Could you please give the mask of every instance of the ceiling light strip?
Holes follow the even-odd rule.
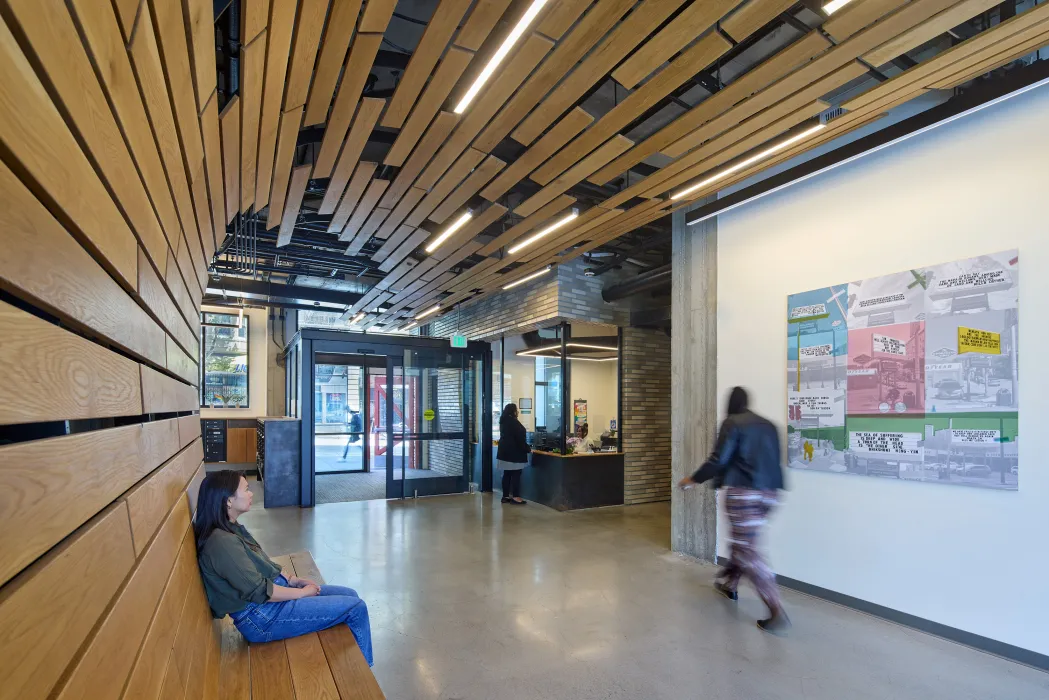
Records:
[[[853,0],[832,0],[822,7],[823,11],[829,16],[851,2]]]
[[[688,226],[695,225],[748,204],[764,197],[783,190],[880,151],[937,128],[1038,88],[1049,85],[1049,78],[1045,78],[1017,90],[998,97],[921,128],[849,157],[835,162],[825,167],[799,177],[740,201],[687,222]]]
[[[502,287],[503,290],[508,290],[545,274],[551,270],[551,266],[548,266],[543,269],[508,284]]]
[[[418,321],[438,311],[441,307],[440,305],[436,305],[419,314],[414,317],[415,321]]]
[[[454,109],[455,114],[462,114],[476,97],[479,92],[511,50],[538,15],[546,4],[547,0],[533,0],[530,6],[490,59],[469,89]]]
[[[573,209],[571,213],[551,225],[507,250],[509,254],[514,254],[551,233],[567,224],[579,216],[578,210]]]
[[[446,240],[468,222],[472,217],[472,212],[468,210],[463,214],[459,218],[432,241],[425,249],[426,253],[431,253]]]
[[[825,128],[824,124],[820,123],[790,137],[777,144],[739,162],[685,189],[671,195],[671,200],[679,199],[759,162],[766,159],[796,143],[805,139]]]

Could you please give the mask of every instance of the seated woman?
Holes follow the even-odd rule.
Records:
[[[284,574],[280,566],[269,559],[261,547],[237,519],[251,508],[252,496],[247,481],[239,472],[225,470],[207,474],[200,487],[194,526],[199,565],[209,604],[215,619],[229,614],[238,630],[251,643],[274,641],[318,631],[340,624],[348,625],[370,667],[373,663],[370,624],[367,606],[352,589],[338,586],[319,585],[310,580]]]

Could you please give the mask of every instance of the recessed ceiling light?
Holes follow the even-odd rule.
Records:
[[[417,321],[423,318],[436,312],[441,308],[440,305],[436,305],[413,317]]]
[[[578,211],[573,209],[571,213],[551,225],[512,247],[508,251],[509,254],[514,254],[565,225],[579,216]]]
[[[829,16],[851,2],[853,0],[832,0],[824,5],[822,9]]]
[[[463,97],[454,109],[455,114],[462,114],[473,100],[484,85],[491,77],[496,69],[509,53],[546,4],[547,0],[534,0],[510,33],[499,47]]]
[[[431,242],[425,249],[426,253],[431,253],[448,238],[452,235],[471,219],[472,213],[468,210],[462,215]]]
[[[723,179],[732,174],[740,171],[773,155],[825,128],[825,124],[819,123],[783,141],[729,167],[710,177],[672,195],[670,200],[676,200]]]
[[[534,279],[550,271],[551,267],[547,265],[547,267],[520,279],[506,285],[501,289],[507,290]]]

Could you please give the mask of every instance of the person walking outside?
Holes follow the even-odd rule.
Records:
[[[714,587],[732,601],[738,600],[737,586],[742,577],[748,578],[770,611],[770,617],[757,623],[762,630],[775,634],[785,633],[791,624],[782,606],[774,574],[757,549],[757,541],[767,523],[768,515],[777,502],[777,492],[784,487],[778,430],[771,422],[748,409],[748,394],[742,387],[733,387],[729,397],[726,418],[720,428],[715,448],[704,464],[693,474],[682,479],[678,484],[683,490],[712,479],[716,488],[724,488],[726,509],[731,529],[731,551],[729,563],[719,572]]]
[[[497,454],[498,466],[503,470],[502,483],[503,494],[501,502],[522,505],[527,503],[520,497],[522,469],[526,466],[530,447],[526,441],[526,430],[518,419],[518,409],[515,403],[508,403],[499,418],[500,436]]]

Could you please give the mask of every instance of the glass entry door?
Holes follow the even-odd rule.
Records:
[[[388,357],[386,418],[387,498],[410,497],[464,492],[468,490],[473,467],[474,452],[469,443],[471,419],[476,410],[476,366],[463,354],[431,350],[404,349],[403,357]]]
[[[369,407],[366,398],[366,368],[360,364],[346,364],[332,357],[330,362],[315,364],[314,387],[314,444],[316,472],[329,474],[363,472],[371,471],[372,462],[371,447],[373,441],[367,429],[369,417]]]

